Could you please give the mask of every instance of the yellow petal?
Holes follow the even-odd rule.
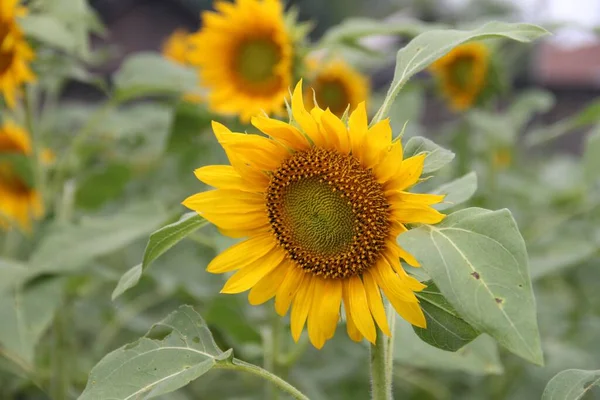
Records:
[[[419,262],[415,259],[413,255],[412,255],[404,249],[395,243],[392,243],[391,247],[390,245],[390,250],[397,260],[398,257],[402,259],[412,267],[418,267],[420,266]]]
[[[223,147],[237,159],[250,165],[262,170],[271,171],[277,169],[281,164],[290,154],[286,148],[280,144],[270,139],[256,135],[250,134],[231,133],[227,134],[223,134],[219,140]]]
[[[373,168],[380,162],[385,151],[391,146],[392,134],[391,125],[390,127],[389,118],[379,122],[369,129],[363,140],[364,140],[361,153],[362,153],[362,157],[361,157],[363,164],[366,168]]]
[[[349,304],[347,305],[351,310],[353,320],[357,328],[364,337],[372,343],[374,343],[376,338],[376,331],[372,316],[369,307],[364,287],[361,280],[357,275],[344,280],[345,288],[348,292]]]
[[[386,295],[394,308],[399,315],[411,324],[422,328],[426,328],[426,320],[422,310],[419,303],[413,302],[406,302],[394,297],[390,297],[386,292]]]
[[[407,272],[403,269],[399,259],[392,250],[387,249],[384,252],[385,259],[392,268],[397,274],[398,277],[402,280],[402,284],[412,291],[417,292],[422,290],[427,286],[420,282],[415,278],[407,274]]]
[[[299,289],[293,304],[291,316],[291,330],[293,339],[297,342],[299,339],[310,310],[314,292],[315,282],[318,278],[308,274],[307,278]]]
[[[409,187],[414,185],[419,179],[422,173],[424,162],[426,155],[424,154],[420,154],[404,160],[402,163],[401,169],[399,173],[387,182],[385,189],[388,190],[404,190]]]
[[[390,217],[395,220],[401,223],[413,223],[434,224],[438,223],[444,219],[445,215],[434,209],[429,206],[410,203],[402,204],[397,208],[392,207]]]
[[[391,146],[387,152],[383,154],[382,159],[374,168],[376,178],[379,183],[383,184],[390,180],[393,177],[397,176],[402,167],[403,149],[400,141],[396,141]]]
[[[267,135],[293,149],[298,151],[307,149],[310,147],[310,143],[307,138],[300,131],[290,124],[277,120],[262,116],[252,118],[252,124],[257,128]]]
[[[231,213],[231,214],[219,212],[217,213],[208,213],[206,212],[199,214],[204,218],[215,225],[221,230],[225,232],[248,232],[246,233],[261,231],[268,227],[269,223],[266,212],[259,210],[261,211],[249,212],[238,214]]]
[[[381,297],[380,290],[371,274],[363,274],[363,281],[365,290],[367,297],[369,308],[375,320],[383,333],[391,337],[391,335],[384,306]]]
[[[295,265],[291,265],[287,273],[276,294],[275,306],[276,312],[283,317],[287,312],[294,297],[296,296],[298,289],[304,285],[306,281],[307,275],[301,268]]]
[[[220,293],[233,294],[242,292],[251,288],[271,271],[281,264],[285,256],[284,252],[278,248],[272,250],[264,256],[247,265],[234,274],[226,283]]]
[[[274,239],[270,234],[264,234],[249,239],[234,245],[225,250],[214,258],[209,264],[207,268],[208,272],[217,274],[231,271],[243,268],[253,263],[257,260],[263,257],[274,248],[277,244]]]
[[[394,272],[392,268],[384,258],[381,258],[374,266],[364,273],[371,273],[377,284],[384,292],[388,298],[394,297],[395,298],[407,302],[416,302],[418,301],[412,290],[408,286],[404,284],[401,278]]]
[[[276,268],[259,281],[250,291],[248,297],[249,303],[253,305],[258,305],[263,303],[274,297],[278,289],[286,275],[290,267],[289,264],[284,261]]]
[[[265,190],[266,186],[256,184],[255,182],[244,180],[237,170],[233,166],[225,165],[211,165],[199,168],[194,171],[195,175],[198,179],[206,184],[219,189],[232,189],[244,191],[261,192]]]
[[[314,298],[308,320],[308,331],[311,342],[315,347],[320,349],[324,345],[325,341],[333,337],[339,318],[340,307],[342,298],[342,284],[340,280],[326,279],[321,279],[317,278],[315,287]]]
[[[412,203],[430,205],[436,204],[442,201],[445,197],[445,195],[426,194],[405,192],[400,191],[402,192],[398,192],[392,196],[393,198],[392,202],[396,201],[404,203]]]
[[[366,109],[365,103],[362,101],[350,115],[348,123],[349,129],[349,135],[352,152],[354,154],[361,154],[362,149],[361,148],[365,137],[368,131],[368,125]]]
[[[332,138],[336,138],[336,147],[337,151],[343,154],[348,154],[350,151],[350,139],[348,134],[348,130],[341,120],[328,109],[322,114],[320,120],[321,124],[327,136]]]
[[[200,213],[211,213],[215,214],[222,213],[238,213],[255,212],[263,210],[266,212],[265,206],[266,200],[264,194],[244,192],[244,191],[229,189],[218,189],[199,193],[191,196],[184,200],[182,204],[187,207]]]
[[[292,112],[294,120],[308,136],[312,139],[320,136],[318,125],[310,113],[305,108],[303,99],[302,80],[300,80],[294,90],[292,98]]]
[[[347,332],[350,338],[354,341],[358,342],[362,341],[363,337],[357,328],[352,317],[351,310],[349,306],[350,301],[349,300],[349,294],[347,289],[347,285],[343,284],[342,287],[342,294],[345,312],[346,316]]]

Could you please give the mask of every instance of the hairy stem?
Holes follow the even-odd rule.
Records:
[[[370,349],[371,392],[371,396],[372,400],[393,400],[392,393],[392,370],[393,364],[390,362],[391,358],[387,356],[388,345],[387,340],[381,331],[378,331],[375,344],[371,344]]]

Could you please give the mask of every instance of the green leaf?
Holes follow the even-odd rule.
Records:
[[[232,350],[223,352],[217,346],[204,320],[191,306],[181,306],[163,320],[152,327],[145,336],[108,354],[92,369],[85,389],[79,400],[106,399],[127,399],[150,398],[175,391],[204,374],[221,362],[231,358]]]
[[[0,345],[9,358],[21,365],[27,370],[27,365],[33,364],[35,346],[53,318],[54,313],[61,301],[61,294],[64,283],[63,279],[51,278],[35,281],[22,288],[17,288],[0,294]]]
[[[441,24],[431,24],[420,21],[421,20],[408,19],[400,21],[384,21],[366,18],[349,18],[340,24],[331,28],[325,33],[320,41],[319,46],[328,47],[334,46],[340,44],[349,45],[364,37],[376,35],[399,35],[412,37],[432,29],[438,29],[444,26]]]
[[[112,295],[113,300],[138,283],[142,273],[151,263],[175,245],[189,235],[202,227],[207,225],[208,221],[203,218],[195,212],[191,212],[184,215],[176,222],[163,227],[151,234],[150,238],[145,251],[142,264],[135,266],[124,274],[120,280]]]
[[[552,274],[558,273],[567,268],[580,265],[585,261],[595,255],[600,247],[600,243],[594,243],[583,231],[581,235],[573,236],[568,236],[560,235],[555,239],[544,245],[531,248],[531,256],[530,260],[531,278],[536,280]]]
[[[600,385],[600,370],[586,370],[570,369],[561,372],[554,376],[548,383],[542,395],[542,400],[577,400],[581,399],[587,394],[589,394],[592,387]]]
[[[600,126],[587,136],[585,142],[583,158],[584,175],[590,187],[594,188],[600,185],[600,176],[598,172],[600,171]]]
[[[138,283],[141,278],[142,272],[142,264],[138,264],[130,269],[122,275],[113,291],[111,296],[112,300],[114,300],[121,295],[126,291],[134,286]]]
[[[10,169],[29,187],[35,187],[35,180],[33,167],[31,158],[26,155],[22,154],[14,153],[4,153],[0,155],[0,164],[5,164],[6,163],[10,165]]]
[[[30,273],[30,272],[26,265],[24,265],[16,261],[7,259],[0,259],[0,294],[1,294],[9,289],[16,287],[22,283],[26,280]]]
[[[21,20],[20,24],[27,36],[45,44],[70,53],[74,52],[76,45],[76,40],[72,33],[57,19],[49,15],[28,15]]]
[[[438,170],[453,160],[455,156],[455,154],[449,150],[443,148],[427,138],[417,136],[409,139],[404,148],[404,158],[408,158],[421,153],[425,153],[426,157],[424,162],[423,173],[430,173]]]
[[[450,351],[456,351],[475,339],[480,334],[474,328],[461,318],[454,308],[441,293],[437,287],[432,281],[425,282],[427,288],[420,292],[416,293],[427,322],[427,328],[425,329],[413,326],[414,331],[422,340],[431,345],[440,349]]]
[[[398,236],[399,244],[416,257],[447,299],[467,322],[480,332],[487,333],[512,352],[534,363],[543,365],[543,358],[536,317],[535,301],[529,275],[527,253],[523,239],[510,212],[506,210],[493,211],[477,208],[471,208],[452,213],[441,223],[435,226],[425,225]]]
[[[555,103],[555,98],[550,92],[539,90],[528,90],[518,96],[511,106],[508,112],[508,117],[515,131],[521,131],[536,113],[548,112]]]
[[[124,101],[146,96],[163,95],[175,95],[190,91],[198,86],[197,74],[192,70],[172,62],[155,53],[136,53],[125,60],[121,68],[115,75],[116,96],[120,101]]]
[[[68,272],[84,266],[95,258],[115,251],[125,246],[156,228],[165,218],[165,211],[155,203],[149,202],[133,205],[115,215],[107,217],[93,217],[82,219],[80,223],[75,225],[58,225],[44,237],[32,255],[29,262],[36,273],[61,272]]]
[[[398,93],[407,81],[417,73],[421,71],[456,47],[467,42],[492,38],[507,38],[521,42],[529,42],[549,33],[541,27],[529,24],[496,22],[490,22],[478,28],[470,31],[459,30],[430,30],[416,37],[397,53],[397,57],[394,78],[383,103],[373,120],[375,122],[387,117],[390,107]]]
[[[433,207],[439,210],[444,210],[468,201],[475,193],[477,189],[477,176],[475,172],[471,172],[463,176],[439,187],[432,192],[434,194],[445,194],[446,196],[443,203],[438,204]]]
[[[394,351],[393,355],[395,363],[421,368],[466,372],[474,375],[501,374],[503,370],[495,343],[488,335],[482,335],[455,352],[446,351],[432,346],[421,340],[408,323],[396,316],[396,332],[394,336]]]

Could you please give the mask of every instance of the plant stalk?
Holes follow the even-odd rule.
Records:
[[[392,393],[392,373],[393,363],[391,362],[391,358],[388,354],[388,342],[383,333],[378,330],[375,344],[371,344],[370,349],[371,392],[371,400],[393,400]]]
[[[271,382],[276,387],[287,393],[297,400],[308,400],[310,399],[296,388],[276,375],[264,369],[254,365],[246,363],[240,360],[235,359],[231,362],[217,364],[215,368],[220,368],[241,371],[249,373]]]

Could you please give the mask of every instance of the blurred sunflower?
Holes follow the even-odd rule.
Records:
[[[39,194],[35,189],[30,187],[13,169],[11,165],[8,161],[0,161],[0,200],[0,227],[7,227],[8,223],[7,218],[16,222],[23,230],[28,231],[31,229],[31,219],[40,217],[43,212],[43,207],[41,198]],[[23,129],[12,122],[6,121],[0,127],[0,154],[18,154],[31,155],[31,143],[28,135]]]
[[[292,40],[285,23],[282,3],[278,0],[238,0],[234,3],[219,1],[215,3],[216,12],[206,12],[202,14],[203,26],[200,31],[191,36],[190,40],[195,46],[188,59],[192,64],[199,67],[201,79],[209,91],[209,104],[214,111],[222,113],[238,114],[243,121],[249,121],[251,117],[264,111],[269,114],[278,114],[283,111],[284,99],[287,96],[292,77]]]
[[[191,48],[189,40],[189,33],[182,29],[177,29],[164,41],[162,48],[162,53],[164,57],[177,63],[184,65],[188,65],[188,54]]]
[[[489,66],[489,52],[485,44],[474,42],[462,45],[455,48],[446,55],[435,62],[431,65],[430,70],[438,79],[439,83],[444,94],[449,100],[451,108],[458,111],[465,110],[473,105],[484,88],[486,84]]]
[[[22,84],[34,81],[35,77],[29,67],[29,62],[34,58],[34,54],[25,39],[21,30],[16,22],[16,18],[25,14],[27,10],[23,7],[18,5],[18,0],[0,0],[0,90],[7,104],[11,108],[15,106],[16,100],[20,93]]]
[[[343,60],[339,59],[335,59],[321,65],[315,60],[308,61],[309,72],[313,72],[314,76],[311,86],[305,93],[305,99],[309,107],[313,107],[315,98],[319,106],[324,109],[328,108],[337,116],[341,118],[349,104],[351,112],[355,109],[359,103],[366,101],[369,95],[370,89],[370,84],[368,78],[353,68]]]
[[[424,327],[426,322],[414,292],[426,287],[405,272],[400,263],[400,257],[413,266],[418,266],[418,260],[396,244],[396,237],[407,230],[405,224],[440,222],[445,216],[430,206],[443,200],[443,196],[411,193],[405,191],[419,181],[425,156],[421,154],[404,160],[401,141],[393,141],[389,119],[369,127],[364,103],[359,104],[346,125],[330,111],[314,108],[310,113],[304,107],[301,81],[295,88],[292,99],[293,124],[261,116],[252,119],[252,124],[269,137],[231,132],[223,125],[212,123],[215,134],[232,165],[207,166],[194,171],[201,181],[218,189],[190,196],[182,203],[213,223],[227,236],[249,238],[218,255],[206,269],[214,274],[238,270],[225,284],[222,293],[239,293],[250,289],[249,303],[260,304],[275,297],[275,310],[283,317],[291,306],[291,333],[297,341],[306,322],[311,343],[319,349],[334,335],[343,300],[349,336],[357,342],[364,337],[373,343],[376,338],[375,322],[385,334],[390,334],[380,290],[385,294],[400,315],[415,326]]]

